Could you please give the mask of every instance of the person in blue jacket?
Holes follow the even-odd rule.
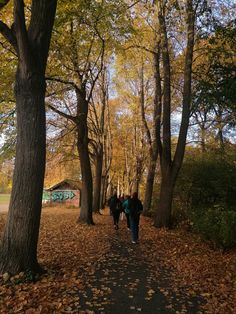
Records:
[[[130,206],[131,200],[130,195],[126,195],[124,200],[122,204],[122,207],[124,211],[126,217],[127,223],[127,229],[130,230],[130,216],[129,218]]]
[[[138,193],[136,192],[134,192],[132,197],[130,200],[130,211],[129,209],[130,225],[131,229],[132,243],[138,243],[139,237],[139,225],[140,215],[143,210],[143,206],[141,201],[138,198]]]

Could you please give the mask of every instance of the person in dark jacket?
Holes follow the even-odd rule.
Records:
[[[108,200],[108,204],[110,208],[110,211],[113,217],[114,227],[116,230],[119,229],[118,223],[119,225],[119,220],[120,214],[122,210],[121,202],[118,198],[116,193]]]
[[[132,243],[137,243],[139,238],[139,225],[140,215],[143,210],[143,206],[141,202],[138,198],[138,194],[139,193],[135,192],[132,197],[130,201],[130,211],[129,209],[130,225],[131,229]]]

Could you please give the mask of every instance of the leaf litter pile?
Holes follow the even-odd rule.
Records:
[[[112,228],[112,219],[105,211],[103,215],[94,215],[96,226],[88,226],[76,223],[78,216],[77,210],[59,207],[55,208],[44,208],[41,223],[39,247],[39,262],[47,272],[38,278],[29,273],[21,273],[13,278],[4,273],[0,278],[0,314],[21,313],[82,313],[106,313],[110,314],[127,313],[232,313],[236,312],[235,300],[236,284],[236,253],[214,250],[189,233],[177,230],[168,231],[155,229],[151,224],[151,219],[142,217],[140,228],[140,243],[135,245],[131,243],[130,231],[126,229],[125,221],[120,221],[120,229],[117,231]],[[2,233],[6,215],[0,214],[0,233]]]

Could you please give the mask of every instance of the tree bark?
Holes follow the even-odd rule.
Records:
[[[136,163],[135,172],[135,176],[133,186],[133,192],[135,192],[139,193],[140,184],[142,176],[143,168],[143,161],[142,157],[136,157]]]
[[[92,203],[93,187],[92,178],[91,167],[89,157],[88,147],[85,140],[82,142],[78,143],[78,151],[80,159],[81,170],[82,178],[81,201],[80,215],[79,216],[78,222],[80,222],[90,224],[95,224],[93,223],[92,212]]]
[[[105,208],[106,202],[106,198],[107,182],[107,178],[104,176],[102,176],[101,185],[101,189],[100,204],[100,208],[103,209]]]
[[[88,103],[86,100],[85,92],[77,91],[77,99],[78,103],[77,110],[78,110],[77,115],[77,124],[76,122],[78,136],[77,143],[78,152],[80,160],[81,173],[82,177],[81,202],[80,214],[79,217],[78,222],[90,224],[94,224],[92,215],[93,185],[91,166],[88,145],[89,140],[88,137],[87,114],[88,114]]]
[[[103,151],[102,146],[100,146],[95,157],[95,170],[94,187],[93,206],[93,211],[95,212],[99,212],[100,206],[100,202],[102,190],[102,177],[103,159]]]
[[[201,150],[203,154],[206,152],[206,129],[204,125],[200,125],[200,129],[201,141],[201,145],[200,143],[201,147]]]
[[[98,213],[101,206],[101,199],[103,196],[102,175],[103,173],[103,162],[106,169],[106,156],[104,156],[104,148],[106,144],[105,120],[105,111],[107,107],[108,99],[108,93],[107,72],[106,67],[102,70],[101,85],[101,104],[102,106],[100,115],[100,119],[97,118],[97,143],[95,151],[95,172],[94,185],[93,206],[93,210]],[[94,108],[96,116],[98,117],[98,114],[96,112],[96,108]]]
[[[156,156],[153,156],[150,161],[149,164],[147,177],[145,189],[145,194],[143,207],[144,209],[144,214],[147,215],[151,207],[152,196],[153,192],[153,187],[154,183],[156,166],[157,162],[157,153]]]
[[[44,106],[45,86],[44,78],[35,78],[28,80],[24,80],[20,78],[18,73],[16,77],[16,93],[17,115],[17,136],[16,157],[13,180],[13,185],[7,222],[3,240],[0,271],[4,272],[6,271],[14,274],[27,269],[39,272],[40,268],[37,261],[37,246],[39,230],[42,200],[42,194],[44,177],[46,144],[45,127],[45,110]]]
[[[20,0],[14,2],[14,32],[2,24],[0,25],[8,31],[3,33],[16,50],[18,57],[18,66],[16,76],[15,90],[17,118],[17,135],[16,156],[13,180],[13,185],[7,221],[3,237],[0,262],[0,272],[8,272],[12,274],[22,271],[30,270],[38,272],[42,270],[37,261],[37,247],[40,222],[45,164],[46,138],[45,131],[45,73],[49,48],[57,1],[53,0],[32,1],[31,10],[31,18],[28,31],[26,27],[24,12],[24,2]]]
[[[161,182],[160,195],[160,200],[158,206],[158,215],[157,215],[154,223],[155,227],[159,228],[163,228],[164,227],[169,228],[171,225],[171,218],[172,202],[174,190],[174,182],[168,172],[166,174],[162,176]]]
[[[156,51],[153,56],[154,69],[155,89],[154,105],[153,120],[153,128],[152,141],[150,142],[149,157],[149,165],[147,179],[145,189],[145,194],[143,207],[144,209],[144,215],[147,215],[151,207],[152,196],[153,192],[153,187],[155,175],[156,166],[158,157],[158,150],[161,156],[162,146],[160,136],[161,124],[162,102],[161,78],[160,71],[160,43],[159,39],[156,43]]]

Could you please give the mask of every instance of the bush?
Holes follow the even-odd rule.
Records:
[[[174,219],[179,223],[183,220],[189,220],[194,230],[200,233],[205,238],[214,242],[215,245],[227,248],[235,246],[236,235],[235,233],[236,227],[236,169],[235,158],[229,155],[218,154],[215,152],[200,154],[195,150],[191,155],[186,158],[181,171],[176,185],[173,208]]]
[[[207,240],[209,240],[214,243],[215,246],[223,248],[231,248],[236,246],[236,211],[230,210],[226,210],[225,208],[218,206],[215,207],[201,210],[199,209],[196,211],[192,211],[191,215],[191,219],[193,228],[193,230],[199,233]]]

